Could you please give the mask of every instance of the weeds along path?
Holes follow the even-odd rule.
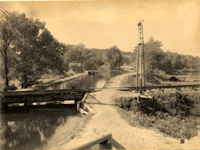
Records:
[[[168,137],[150,130],[133,127],[127,123],[124,119],[119,116],[114,105],[113,97],[122,96],[124,95],[129,96],[134,96],[132,92],[117,91],[112,89],[106,89],[101,91],[90,94],[92,96],[96,98],[94,99],[89,96],[86,101],[88,105],[92,107],[94,114],[91,119],[86,125],[84,129],[80,133],[80,134],[68,143],[56,149],[66,149],[70,146],[80,142],[85,141],[99,135],[104,135],[108,133],[112,133],[112,138],[116,141],[123,147],[126,149],[167,149],[180,148],[178,149],[186,148],[190,148],[185,144],[180,145],[178,140]],[[126,74],[115,77],[111,81],[109,87],[114,87],[119,86],[121,80],[126,76],[131,74]],[[115,147],[112,148],[115,149]]]

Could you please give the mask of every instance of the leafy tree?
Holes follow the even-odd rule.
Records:
[[[127,57],[122,55],[122,64],[126,64],[127,65],[131,63],[131,60]]]
[[[14,15],[11,13],[6,21],[7,24],[13,24],[13,27],[15,27],[15,32],[5,32],[4,36],[8,38],[8,35],[12,34],[13,39],[7,41],[15,41],[9,45],[8,44],[7,52],[9,52],[7,59],[9,58],[9,63],[3,65],[10,69],[9,75],[13,78],[20,80],[22,84],[22,88],[26,88],[35,82],[41,75],[49,70],[49,69],[63,71],[63,62],[61,58],[63,48],[61,44],[55,40],[51,34],[45,27],[45,23],[40,22],[38,19],[35,20],[31,18],[27,18],[25,14],[14,13]],[[9,23],[9,19],[12,18]],[[13,20],[14,17],[14,22]]]
[[[166,72],[166,73],[170,73],[172,70],[172,65],[171,61],[167,56],[167,55],[163,58],[162,63],[162,69],[160,69]]]
[[[68,68],[71,69],[76,73],[81,73],[82,71],[79,65],[75,64],[76,65],[72,65]]]
[[[150,74],[153,73],[153,70],[158,69],[159,69],[163,70],[164,68],[163,69],[163,65],[165,62],[165,56],[166,56],[164,52],[162,51],[161,46],[162,48],[162,43],[159,41],[155,41],[153,37],[149,37],[151,38],[144,44],[144,52],[145,68],[146,74]],[[133,59],[136,61],[137,52],[138,48],[138,47],[139,46],[135,47],[134,52]]]
[[[145,57],[145,61],[151,65],[152,67],[152,69],[157,69],[157,68],[162,70],[162,61],[165,56],[165,55],[162,49],[160,48],[163,46],[161,41],[154,41],[154,38],[152,37],[150,37],[149,41],[145,44],[144,53]]]
[[[81,63],[81,69],[83,72],[83,63],[88,59],[93,56],[95,55],[90,51],[91,50],[86,49],[84,44],[77,44],[79,45],[75,45],[68,50],[64,55],[64,63],[67,64],[71,62]]]
[[[190,68],[195,69],[199,68],[200,64],[200,58],[198,57],[194,57],[190,55],[186,55],[188,56],[185,56],[187,60],[187,67]]]
[[[181,56],[180,55],[176,55],[176,57],[175,55],[172,61],[172,68],[175,70],[179,70],[184,68],[184,66],[181,60]]]
[[[199,67],[200,65],[200,61],[199,57],[194,57],[190,55],[181,55],[177,53],[171,52],[170,51],[164,52],[163,51],[161,48],[162,47],[162,43],[159,41],[155,41],[153,37],[149,37],[151,38],[143,45],[145,46],[144,48],[145,64],[146,74],[150,74],[154,73],[154,70],[162,70],[166,72],[167,73],[169,73],[175,70],[179,70],[185,68],[191,68],[195,69]],[[132,59],[135,60],[135,64],[136,63],[136,59],[138,47],[136,46],[134,50]]]
[[[89,58],[91,59],[86,60],[83,64],[83,69],[86,70],[95,70],[100,66],[104,64],[104,63],[100,58],[94,57]]]
[[[18,35],[17,27],[15,23],[20,17],[19,13],[15,12],[9,13],[11,12],[4,12],[6,13],[2,13],[2,17],[0,21],[0,41],[1,39],[0,51],[1,57],[3,60],[2,64],[4,65],[2,66],[1,70],[3,78],[5,78],[5,82],[4,85],[7,86],[9,85],[9,76],[8,78],[9,70],[8,66],[9,61],[8,58],[10,54],[11,56],[10,49],[11,51],[10,47],[16,42]],[[10,17],[11,16],[13,17]]]
[[[22,46],[21,48],[19,44],[18,46],[14,47],[21,51],[18,57],[18,63],[16,63],[15,68],[15,77],[21,81],[22,82],[22,86],[23,88],[27,88],[29,86],[38,79],[39,79],[42,74],[47,72],[49,69],[53,70],[57,70],[61,72],[63,71],[63,62],[60,56],[61,54],[58,42],[54,39],[50,32],[46,29],[43,29],[42,33],[34,39],[33,37],[31,38],[35,40],[31,42],[29,42],[27,38],[27,44],[25,45],[20,45]]]
[[[107,62],[109,62],[111,66],[111,69],[113,69],[117,67],[120,67],[122,64],[122,56],[121,52],[117,46],[114,46],[108,49],[106,54]]]

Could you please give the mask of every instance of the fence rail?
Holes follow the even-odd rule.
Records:
[[[76,143],[70,146],[66,147],[64,145],[63,150],[65,149],[76,150],[84,150],[89,149],[94,146],[98,144],[99,144],[99,149],[101,150],[105,149],[103,150],[108,149],[112,149],[112,134],[111,133],[98,137],[96,137],[88,141],[87,141],[80,143]]]

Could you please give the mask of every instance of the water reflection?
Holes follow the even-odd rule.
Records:
[[[33,109],[26,111],[26,113],[23,111],[8,113],[2,112],[1,115],[1,128],[0,135],[1,133],[0,140],[0,148],[4,150],[34,150],[44,145],[48,139],[49,138],[55,133],[56,128],[57,128],[61,125],[65,124],[68,117],[70,116],[74,116],[78,115],[77,110],[76,112],[75,106],[73,107],[66,106],[65,108],[52,108],[46,109],[48,108],[38,109]]]
[[[66,89],[84,89],[86,90],[90,88],[94,88],[95,87],[97,82],[100,80],[104,80],[103,76],[99,75],[96,75],[91,78],[88,76],[82,77],[84,78],[80,78],[66,82],[65,82],[61,84],[55,84],[50,86],[52,87],[48,87],[45,89],[50,90]]]
[[[45,89],[50,90],[67,89],[82,89],[86,90],[92,88],[100,88],[104,87],[101,85],[104,84],[111,78],[117,75],[119,75],[125,72],[117,70],[116,70],[114,70],[110,72],[109,78],[105,78],[104,76],[97,74],[91,77],[87,76],[70,81],[62,83],[63,84],[55,84],[50,86],[52,87],[48,87]]]
[[[78,114],[75,106],[71,106],[62,104],[58,107],[52,104],[52,106],[42,105],[33,106],[27,107],[22,107],[16,106],[18,107],[17,112],[14,112],[15,108],[11,106],[11,111],[7,110],[4,112],[0,112],[0,149],[5,150],[33,150],[40,149],[46,142],[55,132],[55,131],[60,125],[65,124],[69,116],[77,116]],[[87,76],[83,78],[81,78],[68,82],[60,84],[55,84],[47,88],[47,90],[64,89],[87,89],[96,87],[101,89],[106,82],[103,77],[104,76],[96,75],[91,78]],[[111,77],[116,76],[119,72],[111,72]]]

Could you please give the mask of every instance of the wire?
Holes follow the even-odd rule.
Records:
[[[161,49],[173,51],[180,52],[184,52],[197,53],[195,54],[199,53],[198,54],[200,53],[200,49],[196,49],[190,50],[192,49],[188,50],[190,49],[186,50],[182,49],[173,48],[163,47],[165,48],[161,48]],[[2,5],[0,5],[1,8],[0,11],[3,13],[12,20],[12,21],[19,30],[22,31],[20,25],[19,26],[18,22],[14,21],[14,18],[10,15],[12,14],[10,14],[4,9]],[[131,46],[129,47],[120,47],[120,49],[126,49],[130,48],[134,50],[136,46]],[[17,38],[15,38],[19,41],[22,41],[20,40]],[[25,42],[25,40],[24,40],[21,42]],[[1,21],[0,24],[2,25]],[[26,42],[25,45],[27,46]],[[26,38],[26,35],[25,36]]]
[[[169,48],[164,48],[166,47],[160,49],[171,50],[181,52],[190,52],[195,53],[200,53],[200,51],[200,50],[196,50],[198,49],[194,50],[193,48],[193,51],[192,51],[188,49],[188,50],[183,49]],[[198,52],[198,51],[199,51],[199,52]]]

